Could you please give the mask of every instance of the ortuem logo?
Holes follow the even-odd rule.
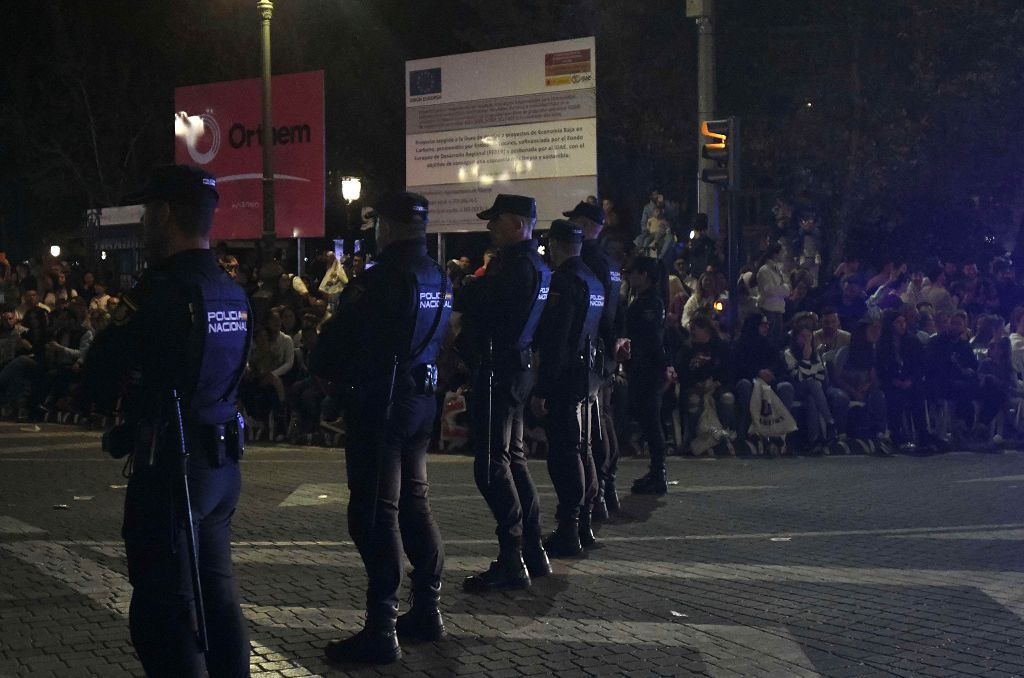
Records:
[[[189,116],[185,125],[200,129],[190,130],[183,134],[189,155],[196,164],[201,165],[207,164],[214,159],[219,151],[221,143],[221,132],[218,122],[210,115],[206,113],[197,116]],[[199,151],[197,147],[197,141],[208,133],[211,137],[210,147],[205,151]]]
[[[184,140],[189,156],[198,165],[206,165],[216,157],[221,147],[222,133],[218,121],[208,112],[197,116],[189,116],[184,113],[179,113],[175,122],[175,133]],[[300,144],[311,142],[311,127],[307,124],[277,126],[271,129],[271,137],[272,145]],[[262,126],[258,124],[255,129],[248,128],[240,121],[230,127],[228,134],[228,142],[232,148],[239,149],[252,146],[254,141],[257,146],[262,145]],[[198,141],[208,134],[211,138],[209,148],[203,152],[198,149]]]

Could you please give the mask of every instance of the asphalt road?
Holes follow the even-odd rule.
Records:
[[[447,560],[442,604],[451,637],[441,643],[406,646],[402,662],[384,668],[329,667],[320,659],[323,643],[359,629],[365,577],[345,526],[342,450],[278,447],[250,448],[244,463],[244,492],[234,523],[236,573],[253,641],[252,674],[272,676],[338,675],[477,676],[555,675],[860,676],[1024,676],[1024,456],[1014,451],[997,454],[952,453],[935,457],[670,460],[671,491],[663,498],[625,496],[622,513],[598,528],[602,547],[579,559],[555,561],[555,574],[520,592],[475,597],[460,591],[462,578],[485,567],[496,551],[492,520],[473,483],[467,457],[435,456],[430,465],[432,504],[446,542]],[[0,423],[0,676],[141,676],[129,642],[126,615],[130,593],[119,535],[124,486],[119,464],[99,452],[99,434],[67,426]],[[530,466],[540,487],[546,524],[553,524],[554,497],[543,461]],[[625,461],[622,486],[642,472],[642,460]]]

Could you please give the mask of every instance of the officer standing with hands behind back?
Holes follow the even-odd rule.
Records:
[[[451,311],[451,285],[443,269],[428,256],[425,237],[429,204],[421,194],[391,191],[378,200],[377,263],[346,286],[339,299],[337,312],[325,327],[311,358],[311,370],[339,390],[346,418],[346,462],[349,488],[348,527],[368,574],[366,623],[363,630],[349,638],[327,644],[326,657],[336,662],[390,663],[402,657],[398,640],[440,641],[445,632],[438,606],[444,557],[441,536],[429,506],[426,458],[436,412],[437,357]],[[403,548],[411,564],[412,608],[398,618],[398,595],[403,572]]]
[[[532,237],[537,217],[535,199],[526,196],[498,194],[492,207],[477,215],[486,222],[494,245],[499,249],[483,277],[470,280],[462,289],[455,308],[463,314],[464,329],[460,337],[459,349],[473,370],[471,416],[471,437],[476,456],[474,467],[475,481],[496,520],[500,554],[487,571],[464,580],[464,589],[473,593],[527,588],[532,578],[551,574],[550,564],[541,539],[540,510],[536,489],[529,472],[523,444],[523,414],[525,402],[535,382],[532,350],[534,334],[549,294],[551,273],[538,254],[538,242]]]
[[[595,343],[597,350],[597,367],[601,372],[602,384],[593,408],[594,412],[591,418],[591,434],[593,455],[598,475],[598,494],[593,505],[592,513],[595,520],[602,520],[619,510],[619,500],[615,484],[619,455],[612,404],[617,364],[615,357],[624,343],[625,320],[620,301],[622,279],[619,266],[605,250],[599,240],[604,224],[604,211],[598,206],[585,202],[579,202],[574,209],[563,214],[582,228],[584,237],[580,257],[601,283],[604,289],[604,309]]]
[[[537,331],[538,379],[531,402],[532,412],[544,423],[548,444],[547,465],[558,499],[556,514],[558,529],[543,543],[550,557],[570,557],[580,555],[583,547],[592,547],[597,543],[591,528],[591,510],[598,491],[598,479],[590,444],[589,419],[592,401],[600,385],[599,377],[593,370],[594,344],[604,307],[604,288],[579,256],[584,232],[579,225],[565,220],[555,220],[548,233],[550,259],[555,269],[552,275],[550,295]]]
[[[142,222],[149,268],[119,306],[109,326],[96,337],[85,364],[85,387],[98,402],[110,402],[118,395],[111,391],[127,376],[130,391],[125,398],[125,422],[104,435],[104,448],[117,458],[128,456],[129,478],[122,531],[133,592],[129,612],[130,637],[148,676],[189,677],[249,676],[249,641],[233,580],[230,547],[231,519],[240,496],[243,435],[236,407],[237,387],[245,367],[251,336],[248,303],[243,291],[222,271],[209,248],[209,235],[218,199],[215,179],[195,166],[170,166],[155,169],[146,188],[135,199],[146,204]],[[199,598],[192,577],[192,556],[198,563]],[[177,404],[171,391],[180,398],[180,429]]]

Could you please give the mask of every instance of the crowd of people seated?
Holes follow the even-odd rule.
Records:
[[[1024,287],[1017,282],[1014,263],[1003,257],[982,262],[929,260],[923,252],[916,261],[863,261],[849,256],[832,269],[826,266],[825,240],[818,215],[780,201],[760,252],[749,260],[732,287],[724,274],[719,244],[710,234],[703,214],[682,225],[678,207],[654,192],[638,229],[609,228],[603,244],[626,272],[637,255],[658,261],[658,291],[665,308],[664,348],[674,370],[666,370],[660,417],[670,451],[679,454],[821,454],[943,450],[953,446],[998,445],[1021,432],[1024,364]],[[225,271],[248,291],[252,306],[253,342],[239,394],[251,437],[272,442],[338,444],[343,438],[338,401],[307,369],[306,360],[343,288],[373,264],[372,256],[362,252],[337,260],[330,250],[313,259],[301,277],[287,272],[280,263],[243,264],[222,246],[215,253]],[[101,275],[52,259],[33,264],[0,262],[0,418],[23,420],[90,421],[118,416],[90,402],[78,385],[92,338],[105,327],[120,302],[119,292]],[[440,419],[465,411],[469,378],[455,347],[459,323],[456,314],[440,360]],[[616,431],[624,454],[642,453],[647,437],[630,415],[627,372],[621,369],[615,391]],[[487,250],[479,262],[464,256],[444,263],[456,294],[484,274],[494,250]],[[756,409],[768,401],[795,421],[797,430],[775,438],[762,430]],[[457,421],[438,421],[436,447],[455,450],[466,442]],[[622,293],[626,306],[630,301],[629,276],[624,274]],[[535,438],[529,448],[542,449]]]

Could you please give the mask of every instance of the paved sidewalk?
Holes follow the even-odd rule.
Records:
[[[253,638],[253,675],[451,676],[585,675],[748,676],[1024,676],[1024,454],[951,454],[926,458],[837,458],[765,460],[670,460],[671,492],[663,498],[625,496],[621,514],[598,529],[602,547],[579,559],[555,561],[555,573],[522,592],[473,597],[460,591],[461,578],[486,566],[496,550],[492,520],[474,485],[467,457],[432,457],[432,503],[446,541],[447,562],[442,603],[451,637],[442,643],[406,646],[402,661],[390,667],[327,667],[320,657],[324,643],[359,628],[365,578],[346,531],[343,452],[314,448],[261,447],[246,455],[243,498],[235,520],[237,576]],[[119,532],[124,486],[119,464],[98,452],[98,434],[60,426],[0,425],[0,676],[141,676],[128,639],[126,613],[130,595]],[[555,500],[543,461],[531,464],[549,526]],[[625,461],[622,486],[642,473],[642,461]]]

